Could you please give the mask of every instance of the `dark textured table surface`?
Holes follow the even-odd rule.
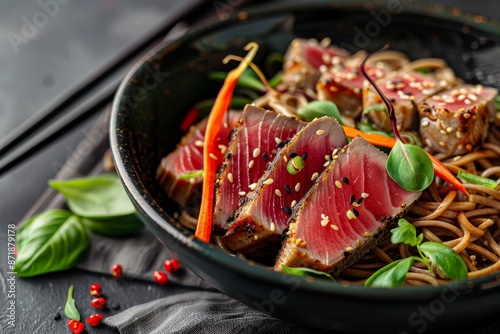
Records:
[[[129,41],[139,37],[165,17],[178,1],[149,0],[145,1],[133,0],[122,1],[104,0],[93,2],[60,1],[58,7],[51,6],[53,15],[47,15],[47,22],[38,13],[45,10],[39,3],[55,3],[56,0],[25,3],[8,2],[0,4],[0,139],[63,90],[118,53]],[[7,265],[7,236],[9,232],[9,224],[17,224],[46,188],[46,181],[53,177],[79,142],[86,137],[89,127],[95,121],[95,117],[83,123],[70,134],[63,137],[25,162],[14,170],[0,177],[0,332],[4,333],[9,320],[6,301],[8,293],[13,293],[15,302],[15,333],[69,333],[64,320],[54,321],[53,316],[65,303],[68,284],[75,284],[75,299],[90,300],[87,287],[94,282],[99,282],[106,287],[106,294],[111,304],[119,303],[121,310],[162,297],[168,295],[170,289],[152,283],[134,280],[115,281],[109,276],[93,274],[76,269],[29,279],[13,278]],[[497,0],[465,1],[447,1],[438,2],[500,18],[500,7]],[[23,26],[28,21],[34,24],[34,20],[41,20],[36,32],[32,31],[30,35],[23,35]],[[109,328],[101,327],[97,329],[90,329],[89,333],[113,333]],[[81,303],[81,313],[91,314],[90,303]],[[105,310],[106,315],[115,314],[120,310]],[[499,332],[499,328],[492,328],[490,333]],[[216,11],[212,5],[207,10]]]

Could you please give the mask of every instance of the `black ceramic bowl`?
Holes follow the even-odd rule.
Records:
[[[221,60],[227,53],[243,54],[242,48],[248,41],[257,41],[261,46],[259,55],[277,51],[283,53],[293,37],[330,37],[332,42],[352,51],[362,48],[374,51],[389,41],[392,48],[404,52],[412,58],[433,56],[445,59],[460,77],[468,81],[498,87],[500,75],[500,28],[485,17],[444,9],[440,6],[419,7],[411,3],[404,6],[398,1],[392,0],[372,5],[349,1],[316,1],[268,5],[240,12],[210,26],[184,36],[174,42],[158,46],[133,69],[121,86],[115,100],[111,122],[111,145],[118,172],[143,221],[166,246],[176,253],[186,266],[224,293],[268,314],[294,322],[343,332],[418,331],[454,326],[498,313],[500,304],[500,274],[437,288],[431,287],[383,289],[340,285],[321,280],[311,281],[274,272],[267,268],[233,257],[211,244],[205,244],[195,239],[192,232],[180,226],[173,218],[173,213],[179,209],[160,189],[155,179],[155,171],[161,158],[175,147],[181,136],[180,123],[189,108],[198,101],[215,96],[220,86],[207,79],[207,71],[233,68],[235,63],[223,67]]]

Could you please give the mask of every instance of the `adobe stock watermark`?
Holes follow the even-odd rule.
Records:
[[[7,330],[13,330],[16,326],[16,274],[15,269],[16,257],[15,253],[16,235],[15,224],[7,224],[7,247],[6,252],[7,258],[6,275],[5,279],[6,283],[6,312],[5,312],[7,320],[5,325],[3,328]]]
[[[424,307],[423,306],[408,316],[408,323],[413,328],[412,332],[422,333],[426,331],[430,323],[434,322],[439,316],[445,312],[446,306],[456,301],[456,299],[469,288],[465,285],[464,286],[458,287],[448,286],[443,289],[439,297],[432,300]],[[402,331],[398,334],[408,334],[408,331]]]
[[[362,27],[358,26],[354,27],[353,29],[355,33],[353,41],[354,45],[344,42],[340,44],[341,47],[346,49],[353,53],[361,49],[366,49],[369,45],[373,38],[378,37],[382,31],[382,29],[388,27],[392,20],[392,16],[401,13],[403,10],[403,6],[399,0],[388,0],[386,9],[377,10],[373,9],[369,12],[373,19],[366,22]]]
[[[229,0],[225,1],[219,0],[215,0],[212,4],[214,8],[216,13],[220,20],[224,20],[228,18],[233,12],[236,9],[241,5],[243,4],[243,0]]]
[[[23,16],[21,19],[23,25],[18,33],[11,31],[7,34],[10,43],[15,53],[18,53],[21,45],[27,44],[38,35],[39,31],[45,27],[49,23],[50,19],[56,16],[59,12],[60,6],[68,3],[72,0],[39,0],[37,3],[41,10],[36,11],[31,17]]]

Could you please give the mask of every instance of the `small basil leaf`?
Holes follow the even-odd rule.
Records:
[[[135,235],[136,234],[143,229],[144,225],[137,216],[136,214],[121,217],[105,219],[97,219],[81,218],[82,223],[90,230],[95,233],[101,235],[111,237],[119,237],[131,235]]]
[[[392,235],[391,236],[391,242],[394,244],[403,243],[409,245],[414,246],[419,245],[423,237],[422,233],[418,238],[416,235],[416,228],[410,223],[405,219],[403,218],[398,221],[398,227],[391,230]]]
[[[441,243],[433,242],[425,242],[418,247],[436,266],[438,268],[450,279],[455,280],[466,279],[468,276],[468,270],[466,265],[462,258],[449,247]]]
[[[407,258],[401,259],[393,262],[383,267],[370,276],[365,283],[365,286],[384,287],[397,287],[402,285],[406,279],[406,275],[410,269],[414,261],[414,257],[409,257]]]
[[[68,295],[64,310],[65,313],[68,318],[73,320],[80,321],[80,315],[75,305],[75,301],[73,298],[73,294],[74,286],[70,285],[68,292]]]
[[[342,125],[344,124],[340,113],[336,105],[331,101],[312,101],[304,107],[298,109],[297,113],[303,120],[307,121],[311,121],[316,118],[321,118],[319,117],[327,116],[331,117],[335,119]]]
[[[136,212],[119,179],[115,174],[103,174],[99,176],[66,180],[50,180],[48,184],[62,194],[66,199],[68,205],[72,212],[82,217],[93,218],[108,218],[133,214]]]
[[[329,274],[324,272],[318,271],[308,268],[299,268],[289,267],[285,265],[282,265],[282,269],[286,274],[305,277],[306,276],[310,276],[318,278],[327,279],[331,280],[335,282],[335,279]]]
[[[33,217],[20,228],[17,235],[17,249],[18,253],[15,268],[18,276],[23,277],[29,277],[51,272],[65,270],[74,267],[86,252],[90,245],[90,239],[79,217],[65,210],[50,210]]]
[[[422,149],[416,146],[402,143],[400,140],[397,140],[388,157],[386,165],[389,176],[399,185],[406,190],[414,192],[419,192],[427,188],[434,178],[434,172],[432,163],[426,152]]]

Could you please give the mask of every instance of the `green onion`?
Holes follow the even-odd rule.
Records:
[[[185,179],[188,180],[192,178],[196,178],[203,175],[203,170],[195,170],[197,171],[187,172],[179,176],[181,179]]]
[[[465,172],[461,171],[459,171],[457,176],[462,179],[469,183],[474,184],[481,185],[492,188],[496,188],[497,186],[497,182],[491,179],[483,177],[478,175]]]

